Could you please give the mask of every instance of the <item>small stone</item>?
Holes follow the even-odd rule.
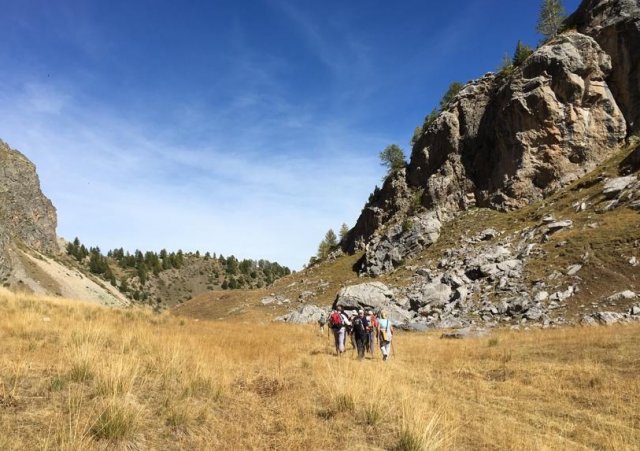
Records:
[[[548,233],[553,233],[564,228],[568,228],[572,226],[573,222],[570,220],[561,220],[563,221],[558,221],[552,222],[547,225]]]
[[[626,291],[619,292],[612,295],[607,298],[608,302],[613,302],[623,300],[627,300],[636,298],[636,293],[630,290],[624,290]]]
[[[572,276],[578,273],[582,267],[582,265],[580,264],[576,264],[569,266],[569,268],[567,270],[567,274],[568,276]]]
[[[534,300],[537,302],[541,302],[547,300],[549,297],[549,293],[546,291],[541,291],[535,294]]]

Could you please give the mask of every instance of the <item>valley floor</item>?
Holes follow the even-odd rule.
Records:
[[[330,340],[313,326],[259,325],[249,322],[206,322],[134,310],[111,310],[95,306],[1,293],[0,303],[0,450],[62,449],[372,449],[637,449],[640,438],[640,325],[525,331],[497,331],[488,337],[464,340],[440,340],[438,334],[397,334],[392,359],[384,364],[379,355],[357,362],[352,350],[339,359],[333,355]]]

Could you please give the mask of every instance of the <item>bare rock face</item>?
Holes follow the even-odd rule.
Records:
[[[475,157],[478,145],[477,140],[487,107],[495,95],[496,87],[496,77],[491,73],[479,79],[471,82],[464,87],[449,107],[440,114],[413,148],[407,178],[410,186],[424,188],[422,203],[427,209],[436,209],[444,214],[465,209],[475,204],[473,173],[475,172]]]
[[[437,241],[440,235],[441,224],[435,213],[431,211],[424,214],[415,216],[391,227],[384,233],[380,235],[375,235],[365,247],[365,253],[359,264],[359,272],[368,274],[372,276],[378,276],[391,271],[401,264],[408,257],[413,255]]]
[[[444,111],[422,140],[414,147],[409,172],[409,185],[421,185],[426,187],[424,203],[425,207],[455,211],[465,209],[472,204],[501,209],[518,208],[541,198],[594,168],[614,151],[626,135],[626,123],[604,79],[611,69],[610,59],[589,36],[573,32],[562,35],[537,50],[508,79],[487,76],[466,86],[448,109]]]
[[[403,169],[387,177],[381,189],[376,188],[365,205],[360,215],[354,228],[350,230],[343,244],[343,248],[348,252],[353,252],[363,249],[365,244],[379,228],[397,213],[408,209],[409,199],[411,194],[406,181],[405,170]]]
[[[604,51],[611,57],[613,69],[608,77],[607,81],[628,123],[630,132],[640,132],[640,0],[584,0],[576,12],[567,19],[567,25],[575,28],[580,32],[593,37]]]
[[[7,250],[11,243],[17,242],[44,253],[55,253],[58,249],[56,234],[57,217],[56,211],[51,202],[42,192],[35,167],[26,157],[19,152],[10,148],[6,143],[0,141],[0,276],[6,276],[10,270],[10,264]]]
[[[476,197],[479,205],[505,209],[518,208],[540,199],[591,170],[614,152],[626,135],[626,123],[604,79],[611,69],[610,59],[591,38],[573,31],[557,37],[534,52],[499,90],[488,108],[479,138],[480,158],[476,159]]]
[[[343,246],[346,251],[366,248],[366,263],[360,270],[373,275],[387,272],[411,254],[413,250],[398,252],[403,246],[395,245],[383,252],[384,244],[403,243],[402,239],[384,239],[409,217],[416,218],[416,213],[405,206],[414,204],[418,193],[420,206],[436,215],[439,221],[446,221],[459,212],[475,206],[507,210],[519,208],[541,199],[593,169],[615,152],[626,137],[626,121],[605,81],[611,70],[611,60],[594,39],[581,33],[568,32],[558,36],[538,49],[510,75],[489,74],[466,85],[423,134],[414,146],[404,182],[401,173],[387,180],[382,190],[375,192]]]

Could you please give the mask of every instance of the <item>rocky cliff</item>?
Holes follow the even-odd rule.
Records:
[[[629,130],[635,132],[640,131],[640,0],[585,0],[578,9],[567,21],[567,26],[576,28],[580,32],[593,37],[604,51],[611,57],[613,69],[607,79],[608,84],[629,125]]]
[[[414,228],[413,224],[424,224],[424,217],[429,215],[441,223],[472,207],[485,207],[504,211],[518,209],[542,199],[590,171],[620,148],[640,111],[638,104],[638,65],[640,38],[637,34],[640,12],[637,1],[584,1],[570,20],[579,30],[592,36],[573,30],[566,31],[540,47],[513,71],[496,74],[490,73],[467,84],[426,129],[414,145],[407,169],[388,177],[381,189],[374,192],[354,227],[342,244],[346,251],[366,250],[359,267],[360,272],[375,275],[389,271],[432,241],[437,231],[436,222]],[[407,244],[418,241],[420,246]]]
[[[4,278],[10,273],[11,265],[9,254],[10,247],[14,244],[21,244],[43,253],[56,253],[58,249],[56,233],[57,218],[55,209],[50,200],[42,193],[35,167],[26,157],[16,150],[12,149],[5,143],[0,140],[0,277]]]

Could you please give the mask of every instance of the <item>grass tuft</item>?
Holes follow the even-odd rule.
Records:
[[[119,441],[125,439],[132,438],[134,433],[137,431],[139,424],[139,412],[135,409],[123,399],[114,397],[108,400],[104,408],[100,413],[93,424],[90,428],[90,432],[93,437],[99,440],[103,439],[111,441]]]

